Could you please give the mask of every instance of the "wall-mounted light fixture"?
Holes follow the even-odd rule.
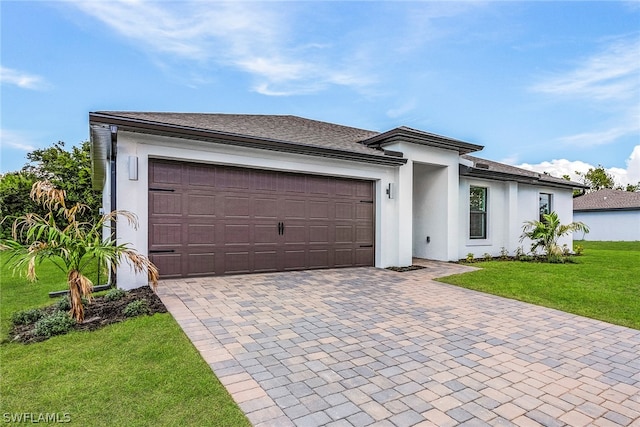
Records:
[[[393,183],[389,183],[387,189],[386,188],[386,193],[389,199],[393,199],[395,195],[394,192],[394,187]]]
[[[138,180],[138,158],[135,156],[129,156],[128,158],[129,174],[129,180]]]

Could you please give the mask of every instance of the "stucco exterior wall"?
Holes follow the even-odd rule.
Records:
[[[640,210],[631,210],[627,211],[612,211],[590,212],[574,212],[574,220],[583,222],[591,229],[588,234],[579,233],[574,237],[577,239],[593,241],[640,241]]]
[[[539,193],[547,193],[552,195],[552,210],[558,213],[561,223],[565,224],[573,221],[572,199],[572,191],[568,189],[562,189],[551,187],[536,186],[508,181],[498,181],[461,177],[459,197],[460,208],[458,218],[460,229],[458,260],[464,258],[470,253],[476,258],[481,257],[486,253],[496,256],[500,255],[503,248],[512,256],[520,246],[526,254],[530,251],[531,242],[527,240],[520,242],[522,227],[526,221],[539,219]],[[487,239],[469,239],[469,191],[471,186],[487,187]],[[559,240],[560,245],[566,244],[572,246],[572,236],[568,236]]]
[[[399,169],[395,167],[308,156],[235,147],[207,142],[156,136],[120,131],[118,135],[117,172],[117,208],[133,212],[139,217],[139,227],[135,229],[122,222],[118,223],[117,236],[119,243],[128,243],[142,254],[148,255],[148,162],[151,158],[210,163],[325,175],[329,175],[374,180],[376,188],[376,245],[375,266],[382,267],[401,265],[409,265],[411,261],[404,264],[397,249],[400,245],[399,208],[400,198],[388,199],[385,190],[390,182],[397,189]],[[146,285],[146,276],[134,273],[128,265],[123,265],[117,270],[118,286],[126,289]],[[131,180],[129,176],[129,157],[137,158],[138,168],[138,180]],[[112,209],[107,196],[105,198],[105,209]],[[411,249],[409,240],[409,254]]]

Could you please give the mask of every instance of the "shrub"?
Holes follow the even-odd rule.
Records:
[[[579,256],[583,254],[584,250],[584,246],[582,245],[576,245],[574,249],[574,254],[577,256]]]
[[[44,311],[38,308],[34,308],[32,309],[22,310],[12,314],[11,320],[14,325],[20,325],[33,323],[37,321],[44,316]]]
[[[500,259],[503,260],[507,260],[509,257],[509,252],[505,247],[501,247],[500,254]]]
[[[475,258],[473,253],[468,253],[466,257],[465,261],[469,263],[473,263]]]
[[[70,298],[68,294],[66,294],[58,300],[56,307],[56,310],[61,311],[69,311],[71,308],[71,302]],[[81,301],[83,306],[86,306],[89,302],[87,298],[82,296]]]
[[[489,253],[484,253],[483,256],[484,261],[491,261],[493,258],[493,256]]]
[[[53,313],[45,316],[36,322],[34,329],[34,333],[36,336],[51,337],[51,336],[64,334],[71,330],[76,323],[76,321],[66,313],[61,311],[54,311]]]
[[[124,297],[127,293],[123,290],[118,288],[112,288],[114,289],[110,289],[104,296],[105,301],[115,301],[119,300]]]
[[[525,255],[524,251],[522,247],[518,247],[515,252],[514,257],[517,260],[521,260],[521,258]]]
[[[123,314],[128,317],[133,317],[149,313],[149,309],[146,301],[142,300],[136,300],[129,303],[123,310]]]

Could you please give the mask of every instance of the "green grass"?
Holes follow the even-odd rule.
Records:
[[[640,330],[640,242],[599,242],[575,241],[585,248],[584,254],[576,258],[576,264],[557,264],[490,261],[473,264],[483,270],[438,279],[442,282],[556,309]]]
[[[169,313],[136,318],[92,332],[75,332],[34,344],[3,343],[0,347],[0,413],[48,413],[69,414],[72,424],[87,426],[162,426],[166,425],[195,426],[250,426],[247,420]],[[2,337],[6,337],[11,313],[18,310],[50,304],[54,301],[48,298],[47,292],[65,289],[65,275],[50,265],[43,265],[38,283],[27,283],[25,279],[13,277],[3,262],[0,279],[0,317]]]

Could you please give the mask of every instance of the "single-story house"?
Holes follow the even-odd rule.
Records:
[[[141,225],[136,229],[119,222],[116,233],[119,242],[126,242],[153,260],[163,278],[358,266],[410,266],[413,257],[441,260],[458,260],[472,253],[478,258],[486,253],[498,256],[503,248],[511,253],[521,246],[528,252],[529,244],[519,242],[523,221],[538,219],[540,212],[556,211],[564,224],[573,221],[572,189],[582,185],[471,156],[483,146],[403,126],[382,133],[287,115],[205,114],[101,111],[89,113],[94,185],[104,190],[104,210],[127,210],[137,215]],[[147,279],[122,266],[117,274],[121,288],[145,285]]]
[[[609,189],[603,189],[578,196],[573,200],[574,220],[585,223],[590,229],[589,233],[584,235],[578,234],[575,238],[594,241],[640,241],[640,192],[631,192]]]

